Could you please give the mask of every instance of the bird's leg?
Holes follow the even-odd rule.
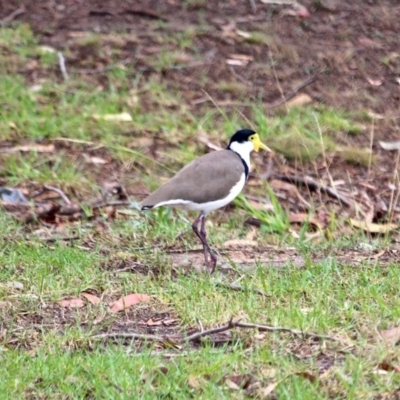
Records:
[[[213,273],[215,269],[217,261],[217,258],[215,254],[211,249],[206,239],[207,235],[205,227],[205,217],[204,214],[201,223],[201,230],[200,232],[204,240],[204,241],[206,248],[204,248],[204,252],[206,253],[206,249],[207,250],[211,258],[211,273]]]
[[[193,230],[201,241],[202,242],[204,255],[205,261],[207,268],[209,268],[209,264],[207,255],[208,251],[205,237],[203,237],[202,232],[201,233],[202,229],[199,231],[198,226],[200,222],[200,220],[204,221],[204,214],[202,213],[200,213],[198,217],[194,222],[192,225],[192,228]]]
[[[209,272],[213,273],[215,269],[217,258],[215,254],[211,249],[206,239],[207,234],[205,228],[205,215],[202,213],[200,213],[199,217],[195,220],[192,226],[194,231],[201,241],[203,245],[203,249],[205,260],[206,265],[211,271]],[[201,220],[201,228],[199,232],[198,226]],[[211,262],[209,262],[208,257],[208,253],[211,258]]]

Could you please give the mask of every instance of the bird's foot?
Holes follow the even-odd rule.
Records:
[[[213,274],[215,270],[217,262],[217,257],[213,251],[208,247],[204,252],[205,257],[205,261],[206,265],[210,272],[210,274]],[[210,260],[208,259],[207,254],[207,252],[210,256]]]

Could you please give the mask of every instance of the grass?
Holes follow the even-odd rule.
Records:
[[[262,186],[263,195],[268,192],[274,211],[269,213],[256,209],[242,197],[237,198],[235,213],[215,213],[208,223],[209,238],[215,247],[222,249],[227,240],[246,238],[252,231],[244,222],[250,214],[256,215],[265,225],[255,233],[256,249],[243,249],[241,257],[256,256],[248,269],[236,261],[235,250],[220,256],[230,269],[212,276],[187,266],[182,260],[194,258],[189,251],[198,245],[193,233],[181,234],[189,228],[193,216],[176,210],[159,209],[141,215],[132,209],[129,216],[118,215],[114,220],[80,220],[68,226],[58,225],[61,236],[78,235],[78,240],[45,242],[39,234],[56,235],[48,225],[27,227],[14,221],[10,215],[0,213],[0,356],[4,372],[0,377],[0,391],[4,398],[177,398],[264,398],[269,385],[276,384],[273,394],[282,399],[365,398],[393,392],[400,385],[398,372],[378,368],[383,361],[395,367],[400,351],[376,341],[376,331],[400,325],[398,262],[394,261],[383,267],[374,259],[352,259],[352,249],[370,239],[359,234],[335,238],[340,220],[319,244],[308,242],[304,232],[297,238],[291,235],[286,212],[271,191]],[[69,81],[63,83],[58,75],[57,58],[51,53],[42,56],[37,40],[25,25],[0,29],[0,46],[8,56],[1,61],[9,74],[0,80],[0,100],[4,110],[0,119],[0,141],[9,144],[51,142],[57,144],[55,153],[1,153],[0,178],[5,186],[38,187],[49,184],[62,188],[82,202],[95,192],[103,181],[124,172],[128,183],[151,189],[205,150],[196,135],[205,131],[213,143],[224,143],[230,133],[246,122],[238,111],[224,112],[213,106],[199,118],[183,100],[181,95],[156,78],[147,80],[139,76],[132,77],[124,67],[106,72],[102,88],[71,68]],[[311,160],[328,152],[343,154],[342,136],[361,134],[359,121],[351,114],[321,106],[299,108],[267,118],[260,104],[251,109],[250,116],[265,143],[292,159]],[[232,318],[337,336],[341,342],[318,341],[283,333],[264,333],[240,330],[233,332],[231,341],[218,346],[207,340],[201,344],[180,348],[172,343],[157,344],[126,340],[97,340],[91,335],[112,330],[175,333],[219,325]],[[118,315],[109,313],[107,304],[128,293],[145,293],[152,297],[152,302],[140,304]],[[102,304],[73,309],[60,307],[58,300],[79,296],[83,292],[94,293],[103,299]],[[175,64],[175,55],[192,43],[193,35],[179,34],[176,39],[177,53],[164,54],[159,68]],[[39,84],[15,70],[33,59],[44,77]],[[113,165],[95,166],[85,163],[82,153],[91,154],[96,151],[113,160]],[[132,122],[105,121],[92,116],[130,112]],[[143,137],[161,143],[156,160],[140,142]],[[231,381],[251,373],[251,388],[235,388]],[[238,292],[216,285],[220,280],[238,282],[246,290]],[[149,319],[156,320],[175,320],[171,327],[147,325]],[[98,47],[101,42],[94,34],[79,45]],[[182,250],[182,257],[177,261],[167,248]],[[323,360],[334,364],[324,373]],[[389,243],[371,240],[379,249]],[[270,296],[260,296],[253,289],[265,291]],[[66,139],[80,140],[85,143],[69,143]],[[284,260],[275,268],[275,258]]]

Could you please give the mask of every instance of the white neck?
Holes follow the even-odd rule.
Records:
[[[230,144],[229,149],[239,154],[241,158],[245,161],[249,168],[250,168],[250,154],[254,149],[253,143],[249,141],[244,142],[240,143],[235,141]]]

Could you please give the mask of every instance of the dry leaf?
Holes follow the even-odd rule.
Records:
[[[287,102],[286,101],[286,106],[289,108],[306,105],[312,103],[312,98],[308,95],[304,93],[296,96]]]
[[[316,375],[315,375],[310,372],[306,371],[304,371],[296,373],[296,375],[304,378],[308,380],[313,383],[313,381],[314,383],[317,379]]]
[[[245,60],[231,59],[227,59],[225,63],[231,66],[246,66],[248,63],[249,62]]]
[[[383,81],[379,79],[375,79],[369,78],[367,77],[368,84],[369,83],[373,86],[378,86],[382,85]]]
[[[151,317],[147,322],[146,320],[146,325],[151,326],[158,326],[163,324],[163,321],[161,320],[157,321],[153,321],[153,320]]]
[[[40,46],[38,46],[38,50],[39,50],[43,53],[57,53],[56,49],[55,49],[52,47],[44,45]]]
[[[166,375],[168,372],[169,371],[167,367],[163,366],[160,366],[159,368],[152,371],[143,375],[142,380],[144,382],[151,382],[152,384],[157,383],[157,377],[161,375]]]
[[[93,118],[97,119],[98,120],[103,119],[101,120],[111,121],[130,122],[132,121],[132,118],[130,114],[126,112],[121,112],[123,113],[113,114],[105,114],[101,115],[97,114],[93,114]]]
[[[251,33],[244,31],[240,30],[236,30],[237,35],[246,39],[250,39],[252,37]]]
[[[226,379],[225,381],[225,385],[230,389],[235,390],[239,390],[240,388],[236,383],[229,379]]]
[[[232,239],[234,240],[229,240],[224,243],[224,247],[256,247],[258,246],[258,242],[253,240],[245,239]]]
[[[381,338],[386,344],[391,345],[396,345],[398,341],[399,343],[400,337],[400,326],[399,326],[387,329],[380,332],[380,336]]]
[[[219,385],[220,384],[224,382],[227,387],[234,390],[245,389],[247,389],[251,383],[253,379],[252,375],[248,374],[244,374],[240,375],[235,375],[227,376],[223,378],[219,381]]]
[[[362,37],[358,39],[358,42],[362,45],[366,47],[375,48],[382,48],[382,44],[380,42],[376,41],[373,40],[366,37]]]
[[[398,228],[399,227],[398,225],[393,223],[381,224],[373,223],[369,223],[365,221],[361,221],[353,219],[350,219],[350,222],[351,226],[358,228],[370,233],[381,233],[383,234],[388,233]]]
[[[323,228],[320,222],[314,217],[310,216],[306,213],[291,213],[289,217],[289,221],[291,224],[296,223],[301,223],[299,224],[307,223],[313,225],[319,229],[323,230]]]
[[[379,141],[379,145],[385,150],[391,151],[396,150],[400,150],[400,141],[390,142]]]
[[[15,281],[9,281],[11,282],[7,282],[6,285],[7,287],[12,289],[23,290],[24,286],[21,282]]]
[[[32,152],[45,153],[54,152],[55,148],[56,147],[52,144],[47,145],[35,144],[32,144],[28,145],[23,145],[17,146],[10,148],[5,148],[0,150],[0,152],[7,153],[23,152],[27,152],[34,151]]]
[[[392,371],[398,373],[400,372],[400,367],[396,365],[394,365],[388,362],[384,361],[377,366],[377,368],[385,371],[392,372]]]
[[[123,297],[118,300],[114,303],[110,309],[110,311],[114,312],[118,312],[123,310],[133,305],[138,304],[142,302],[147,302],[151,300],[151,297],[147,295],[143,294],[130,294],[128,295]]]
[[[231,59],[239,60],[249,62],[254,60],[254,57],[250,55],[240,54],[230,54],[229,57]]]
[[[99,304],[101,301],[102,300],[98,297],[89,293],[85,293],[80,294],[84,297],[92,304]]]
[[[197,390],[200,389],[201,389],[202,385],[199,380],[198,377],[192,374],[190,374],[187,382],[190,387]]]
[[[248,201],[253,208],[260,210],[273,211],[274,209],[273,205],[270,203],[263,202],[250,199]]]
[[[70,308],[80,308],[84,307],[85,304],[83,300],[79,298],[72,298],[74,299],[63,300],[58,303],[63,307]]]
[[[268,385],[266,388],[262,389],[260,395],[261,393],[262,398],[265,398],[271,394],[276,388],[279,385],[280,381],[275,381]]]
[[[108,161],[102,158],[93,156],[92,157],[87,155],[88,154],[83,154],[83,158],[84,157],[86,162],[91,163],[96,165],[97,164],[103,165],[108,163]]]

